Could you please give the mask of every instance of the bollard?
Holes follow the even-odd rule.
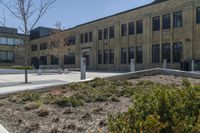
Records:
[[[131,66],[130,70],[131,72],[135,72],[135,59],[131,59],[131,64],[130,68]]]
[[[194,72],[194,64],[195,64],[193,59],[191,62],[191,71]]]
[[[165,58],[163,61],[163,68],[166,69],[167,67],[167,60]]]
[[[64,72],[66,74],[70,73],[68,69],[65,69]]]
[[[38,75],[42,75],[42,70],[40,69],[38,69]]]
[[[81,67],[80,65],[81,69],[81,80],[87,79],[86,78],[86,58],[81,58]]]

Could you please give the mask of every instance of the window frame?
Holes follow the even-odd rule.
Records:
[[[121,36],[123,37],[127,36],[127,24],[121,24]]]
[[[153,17],[152,20],[152,30],[155,31],[160,31],[160,16],[155,16],[157,17]]]
[[[176,11],[178,12],[174,12],[173,15],[173,26],[174,28],[178,28],[183,26],[183,16],[182,11]]]
[[[141,64],[143,63],[143,47],[141,46],[137,46],[136,49],[136,63]]]
[[[171,29],[171,14],[166,14],[162,16],[162,29],[164,30]]]
[[[142,34],[143,32],[143,21],[142,20],[138,20],[137,22],[136,20],[136,34]]]
[[[153,44],[152,47],[152,63],[160,63],[160,44]]]
[[[133,21],[134,22],[129,22],[128,25],[128,35],[134,35],[135,33],[135,22]]]
[[[182,42],[177,42],[173,43],[173,61],[174,63],[178,63],[182,61],[181,60],[183,55],[183,46]]]

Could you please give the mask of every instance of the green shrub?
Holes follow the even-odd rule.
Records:
[[[19,94],[19,98],[21,98],[21,101],[24,102],[34,102],[40,100],[40,94],[38,93],[32,93],[28,92],[30,93],[24,93],[20,95]]]
[[[189,81],[184,80],[184,85],[182,88],[178,87],[164,86],[157,85],[147,91],[139,91],[134,93],[133,99],[134,107],[129,108],[128,112],[115,114],[110,114],[108,120],[108,128],[111,133],[127,133],[132,132],[155,133],[159,132],[164,133],[169,133],[167,132],[174,133],[178,132],[181,133],[196,133],[200,131],[200,126],[199,122],[200,116],[200,86],[191,86]]]

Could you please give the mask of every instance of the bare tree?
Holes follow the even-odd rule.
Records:
[[[69,49],[68,45],[69,46],[70,45],[68,39],[67,40],[66,35],[67,37],[66,32],[63,32],[64,28],[63,26],[62,28],[62,23],[60,22],[56,22],[55,26],[56,28],[53,32],[49,39],[49,42],[48,42],[52,51],[55,51],[50,53],[57,53],[56,56],[58,57],[59,67],[60,70],[64,70],[64,57]]]
[[[2,26],[6,26],[6,21],[4,9],[2,9],[2,17],[0,17],[0,25]]]
[[[49,9],[57,0],[37,0],[37,3],[36,0],[9,0],[11,1],[5,0],[0,0],[0,3],[8,10],[9,10],[13,17],[14,17],[19,20],[19,28],[25,35],[26,36],[24,42],[25,60],[24,64],[25,68],[25,83],[28,83],[28,74],[27,70],[28,62],[28,53],[27,55],[28,45],[30,40],[29,36],[30,32],[36,25],[41,18],[46,14]],[[7,1],[9,2],[6,2]]]

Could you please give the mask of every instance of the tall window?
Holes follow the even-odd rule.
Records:
[[[154,17],[153,20],[153,31],[157,31],[160,30],[160,17],[158,16],[159,17]]]
[[[167,44],[162,44],[162,61],[165,59],[168,61],[166,62],[170,62],[171,56],[171,48],[170,43],[165,43]]]
[[[98,64],[103,64],[103,52],[104,51],[100,50],[98,52]]]
[[[142,20],[140,20],[136,22],[137,24],[136,23],[137,27],[136,29],[137,33],[138,34],[144,33],[143,32],[143,25]]]
[[[75,64],[75,53],[70,53],[64,56],[64,64],[73,65]]]
[[[182,17],[182,13],[180,10],[179,12],[175,12],[173,15],[173,26],[174,28],[181,27],[182,27],[183,22]]]
[[[88,39],[88,33],[85,33],[85,43],[89,43],[88,42],[89,37]]]
[[[109,64],[114,64],[114,49],[110,49],[109,52]]]
[[[129,48],[129,64],[131,61],[131,59],[134,59],[134,48]]]
[[[159,63],[160,61],[160,44],[155,44],[157,45],[152,45],[152,63]]]
[[[109,50],[104,50],[104,64],[108,64],[109,62]]]
[[[52,55],[51,56],[51,65],[58,65],[59,64],[59,60],[56,56]]]
[[[109,28],[109,38],[114,38],[114,26],[110,27]]]
[[[170,29],[171,27],[171,21],[170,14],[165,14],[167,15],[163,15],[163,29]]]
[[[98,30],[98,40],[102,40],[103,36],[102,38],[103,34],[102,36],[103,33],[102,30]]]
[[[84,43],[84,35],[82,33],[80,36],[80,42],[83,43]]]
[[[0,63],[10,63],[14,62],[14,52],[8,51],[0,51]]]
[[[197,24],[200,24],[200,7],[197,7],[196,11],[197,9],[196,14],[196,18]]]
[[[47,56],[40,56],[40,65],[47,65]]]
[[[142,63],[143,61],[143,51],[142,46],[138,46],[137,48],[136,46],[136,63]]]
[[[127,24],[122,24],[121,27],[121,36],[127,36]]]
[[[41,44],[40,45],[40,50],[46,50],[47,48],[47,44],[45,43]]]
[[[31,49],[32,52],[37,51],[37,45],[33,45],[32,44]]]
[[[104,38],[105,40],[108,39],[108,28],[104,28]]]
[[[91,32],[93,31],[89,32],[89,42],[92,42],[93,40],[93,32]]]
[[[134,22],[130,22],[128,25],[128,31],[129,35],[134,35],[134,29],[135,31],[134,26]]]
[[[126,64],[127,62],[127,49],[125,48],[121,48],[121,64]]]
[[[182,57],[182,43],[178,42],[179,43],[174,43],[173,46],[173,61],[174,63],[179,62],[181,61]]]

